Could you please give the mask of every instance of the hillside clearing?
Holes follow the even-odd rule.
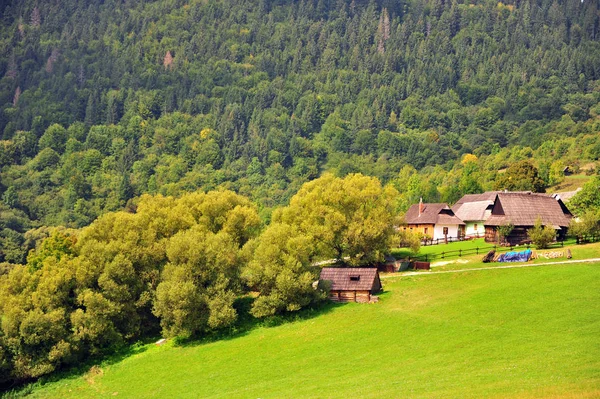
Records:
[[[381,301],[374,305],[349,304],[329,306],[317,317],[270,328],[258,328],[233,339],[181,347],[148,345],[139,353],[111,365],[103,365],[91,375],[70,378],[47,384],[34,391],[32,398],[88,398],[114,395],[141,398],[160,397],[249,398],[312,397],[344,398],[349,396],[426,398],[435,397],[487,398],[596,397],[600,394],[600,345],[597,339],[600,328],[600,264],[578,264],[559,268],[524,268],[432,275],[428,278],[410,277],[385,281]]]

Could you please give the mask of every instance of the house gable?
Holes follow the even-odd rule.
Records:
[[[492,209],[492,215],[505,215],[504,209],[503,209],[501,201],[498,195],[496,195],[496,197],[494,201],[494,205]]]
[[[520,226],[529,227],[533,226],[539,217],[544,225],[554,226],[559,228],[568,226],[572,215],[568,210],[565,205],[548,195],[532,193],[500,193],[497,197],[491,216],[485,223],[486,226],[497,226],[512,223],[515,227]]]
[[[488,242],[498,240],[497,230],[498,226],[512,224],[514,228],[506,239],[510,244],[516,244],[526,242],[528,238],[527,230],[534,226],[537,220],[540,219],[543,225],[550,226],[554,228],[558,231],[559,237],[564,237],[572,215],[568,209],[561,200],[544,194],[528,193],[512,193],[508,192],[498,194],[490,218],[484,223],[485,227],[485,235]]]

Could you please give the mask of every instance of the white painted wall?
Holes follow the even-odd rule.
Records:
[[[466,226],[465,233],[466,237],[477,237],[477,235],[480,237],[484,237],[485,235],[484,221],[478,221],[476,222],[465,222]],[[475,229],[475,225],[477,225],[477,229]]]
[[[448,238],[453,237],[451,238],[455,238],[458,237],[459,227],[458,225],[435,225],[432,239],[433,238],[434,240],[439,239],[443,239],[446,237],[443,233],[443,228],[446,227],[448,228]]]

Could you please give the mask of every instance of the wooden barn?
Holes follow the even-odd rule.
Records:
[[[319,281],[330,284],[330,299],[337,302],[358,302],[365,303],[374,301],[373,295],[382,290],[382,287],[378,272],[376,268],[322,268]]]
[[[502,225],[511,224],[515,227],[506,238],[506,242],[512,245],[526,243],[528,239],[527,231],[533,227],[537,219],[541,219],[542,225],[553,227],[556,231],[558,239],[563,239],[566,234],[570,221],[573,216],[560,198],[555,198],[546,194],[503,192],[496,195],[491,215],[485,222],[485,242],[498,242],[499,238],[497,228]]]

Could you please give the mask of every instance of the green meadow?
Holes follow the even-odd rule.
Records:
[[[576,244],[574,239],[565,240],[564,246],[557,244],[552,245],[550,249],[537,250],[534,245],[530,248],[538,254],[538,258],[526,262],[504,263],[495,262],[489,263],[483,263],[482,258],[494,245],[486,242],[482,238],[473,240],[436,245],[422,246],[417,256],[422,257],[426,254],[434,257],[431,261],[431,271],[459,270],[483,268],[528,265],[544,263],[559,263],[572,260],[576,260],[595,259],[600,258],[600,242],[596,243]],[[409,250],[404,248],[392,250],[392,254],[400,258],[407,256],[411,256]],[[561,253],[564,255],[555,258],[543,256],[549,253]],[[457,252],[459,249],[463,251],[468,251],[467,255],[459,257]],[[512,248],[515,251],[526,250],[525,246]],[[567,250],[571,251],[571,259],[566,258]],[[479,255],[472,252],[476,248],[480,248]],[[509,250],[505,248],[500,252],[504,253]],[[446,253],[446,257],[442,257],[442,253]],[[426,270],[421,273],[428,273]]]
[[[93,398],[104,397],[149,398],[344,398],[353,397],[382,398],[600,398],[600,264],[589,263],[455,273],[389,277],[383,279],[384,289],[377,304],[331,304],[309,317],[272,327],[258,327],[228,339],[177,346],[171,342],[159,347],[153,344],[138,347],[132,354],[119,360],[97,365],[85,373],[34,386],[30,398]]]

